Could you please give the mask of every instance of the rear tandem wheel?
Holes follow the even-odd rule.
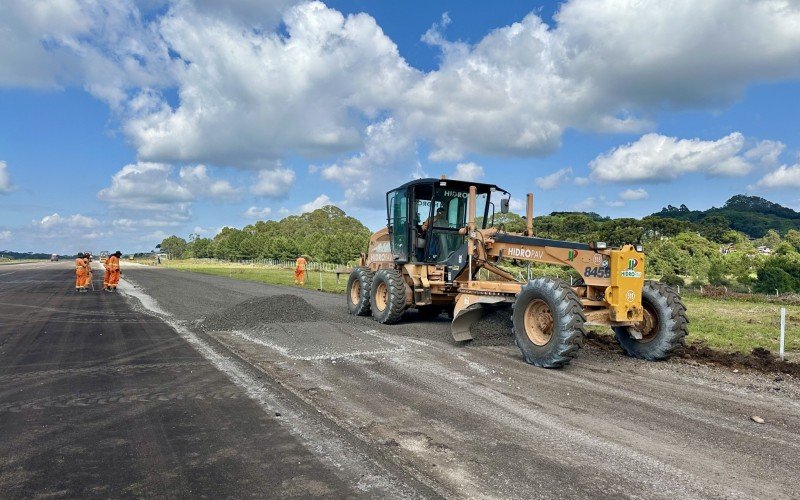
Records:
[[[356,267],[351,272],[348,278],[346,289],[346,295],[348,310],[350,314],[360,316],[366,316],[370,314],[370,293],[374,274],[369,267]]]
[[[406,285],[400,272],[394,269],[381,269],[373,276],[370,297],[372,315],[373,319],[383,324],[390,324],[398,322],[402,316],[406,306]]]

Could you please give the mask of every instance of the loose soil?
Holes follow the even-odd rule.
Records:
[[[290,294],[283,294],[263,297],[255,297],[238,303],[225,309],[207,315],[202,322],[201,326],[207,331],[226,331],[244,329],[248,329],[261,324],[270,323],[287,323],[325,321],[331,319],[330,315],[311,305],[299,296]]]
[[[673,359],[681,359],[709,365],[719,366],[736,369],[749,369],[764,372],[774,372],[788,374],[800,377],[800,364],[786,361],[782,362],[779,358],[766,349],[760,348],[753,349],[749,355],[738,352],[725,352],[716,350],[701,344],[691,344],[680,348],[674,352]],[[605,350],[623,352],[613,335],[604,334],[591,330],[586,332],[586,345]]]

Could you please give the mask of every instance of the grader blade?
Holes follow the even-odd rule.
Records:
[[[456,300],[456,305],[454,311],[454,317],[451,327],[451,332],[454,340],[461,342],[467,341],[473,339],[471,332],[472,325],[483,317],[488,311],[486,306],[490,307],[501,303],[508,302],[507,297],[497,296],[486,296],[467,294],[459,294]]]

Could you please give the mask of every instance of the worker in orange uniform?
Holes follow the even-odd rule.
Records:
[[[86,276],[85,285],[86,289],[91,288],[94,290],[93,285],[93,276],[91,264],[91,253],[84,253],[84,260],[86,268]]]
[[[307,264],[307,260],[301,255],[296,259],[295,276],[295,284],[304,285],[306,268]]]
[[[104,280],[104,290],[111,292],[116,291],[120,275],[120,270],[119,259],[122,254],[119,250],[107,258],[104,264],[105,269]]]
[[[85,259],[84,253],[78,253],[75,262],[76,277],[75,286],[77,292],[86,292],[87,276],[87,265]]]

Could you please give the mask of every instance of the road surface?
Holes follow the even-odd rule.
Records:
[[[68,262],[6,266],[0,268],[0,490],[2,498],[59,497],[205,497],[209,498],[280,497],[414,496],[428,491],[414,480],[392,474],[365,454],[366,466],[352,459],[350,475],[341,473],[336,462],[319,458],[309,445],[289,430],[271,404],[258,396],[259,386],[248,392],[161,319],[133,309],[124,296],[100,291],[102,278],[99,268],[94,274],[95,293],[77,294],[74,290],[74,272]],[[360,443],[340,442],[344,454],[358,455]]]
[[[0,303],[24,302],[38,307],[7,342],[3,333],[0,373],[31,373],[52,369],[47,363],[81,367],[190,362],[202,364],[203,374],[110,372],[102,377],[110,392],[142,387],[194,386],[193,390],[238,395],[154,402],[157,398],[112,405],[51,405],[33,410],[39,400],[73,401],[76,389],[98,392],[87,373],[62,380],[43,376],[18,391],[4,378],[1,405],[15,405],[27,415],[20,424],[0,405],[3,457],[14,456],[16,449],[29,451],[2,468],[0,488],[26,494],[58,482],[37,462],[82,445],[84,460],[107,465],[85,476],[74,466],[73,492],[84,492],[95,481],[117,492],[159,471],[172,470],[177,476],[170,482],[148,481],[151,493],[193,494],[204,476],[174,444],[169,420],[184,405],[203,405],[175,423],[184,439],[195,435],[198,454],[205,440],[231,442],[225,464],[241,479],[230,491],[214,481],[222,495],[265,495],[279,480],[255,469],[258,461],[281,461],[282,451],[259,457],[275,435],[287,441],[320,483],[316,492],[300,491],[297,495],[540,498],[675,498],[800,498],[800,383],[791,377],[711,368],[682,362],[650,363],[587,347],[566,370],[543,370],[524,364],[510,338],[499,333],[460,347],[450,340],[448,320],[416,321],[412,312],[402,324],[387,326],[347,315],[342,296],[169,270],[139,267],[125,269],[120,296],[93,297],[101,311],[114,311],[131,324],[114,322],[112,339],[91,338],[105,349],[88,345],[85,332],[67,346],[51,347],[43,332],[77,329],[68,313],[51,326],[30,322],[82,300],[58,284],[16,284],[0,275]],[[104,434],[123,433],[127,442],[118,453],[91,445],[101,439],[101,432],[78,433],[89,411],[97,412],[91,419]],[[49,426],[66,426],[75,435],[60,432],[57,446],[50,435],[35,440],[13,436],[40,433]],[[24,306],[0,305],[3,322],[25,313]],[[109,480],[115,461],[120,461],[131,478]],[[54,279],[57,273],[30,274],[25,279]],[[71,425],[61,419],[67,408],[76,411]],[[152,454],[130,458],[143,447]],[[752,415],[762,416],[765,424],[752,422]],[[291,466],[271,473],[291,474]],[[32,356],[42,365],[28,365]],[[105,321],[99,314],[91,322]]]

